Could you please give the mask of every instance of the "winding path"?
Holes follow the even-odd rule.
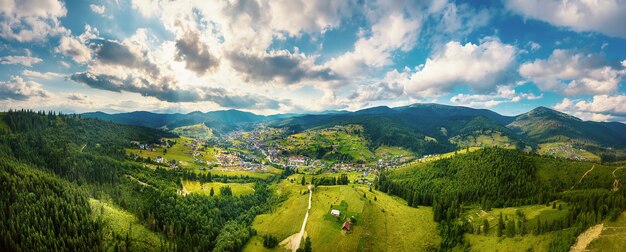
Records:
[[[307,223],[310,210],[311,209],[312,195],[311,185],[308,185],[309,193],[308,207],[303,222],[302,226],[300,231],[296,237],[296,241],[293,244],[292,251],[295,252],[300,246],[300,244],[305,232],[305,228]]]
[[[595,169],[595,164],[593,164],[591,169],[585,172],[579,180],[579,181],[572,186],[569,190],[573,190],[575,186],[581,183],[582,181],[587,175],[589,173]]]
[[[619,189],[619,181],[616,176],[615,173],[618,170],[625,168],[626,167],[619,167],[617,168],[612,172],[613,178],[614,176],[613,191],[618,191]]]

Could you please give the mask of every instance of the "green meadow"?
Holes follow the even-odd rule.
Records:
[[[92,210],[92,215],[101,218],[105,224],[104,240],[110,245],[107,246],[108,250],[113,251],[115,244],[116,236],[123,241],[124,241],[128,235],[130,241],[130,247],[131,251],[152,251],[159,248],[162,250],[166,248],[167,244],[160,234],[151,231],[141,224],[137,218],[132,214],[111,204],[96,199],[90,198],[89,203]]]
[[[212,188],[214,191],[214,195],[219,196],[220,194],[220,188],[227,186],[231,188],[233,195],[236,196],[246,195],[254,193],[254,184],[250,183],[231,183],[211,182],[203,183],[196,181],[183,181],[183,186],[184,190],[188,193],[196,193],[204,195],[209,195]]]

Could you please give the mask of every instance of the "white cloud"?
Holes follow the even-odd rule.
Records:
[[[526,47],[530,49],[530,51],[534,51],[532,52],[539,50],[541,47],[541,45],[533,41],[529,41],[526,46]]]
[[[393,63],[392,58],[393,53],[398,50],[406,52],[412,49],[416,44],[421,23],[419,18],[405,18],[402,13],[393,13],[388,16],[382,18],[376,23],[372,25],[370,34],[362,35],[354,45],[354,50],[332,59],[326,64],[337,72],[348,75],[355,74],[368,67],[381,67],[389,65]]]
[[[453,103],[460,105],[472,107],[492,107],[499,104],[503,103],[514,102],[518,102],[522,100],[532,100],[541,99],[544,95],[537,95],[530,93],[517,93],[512,86],[498,86],[497,91],[487,94],[458,94],[452,97],[450,100]]]
[[[22,101],[26,100],[32,97],[50,97],[50,93],[43,89],[39,83],[32,81],[24,81],[21,77],[17,76],[13,76],[9,81],[4,82],[0,81],[0,100],[8,100],[6,99]]]
[[[626,1],[620,0],[551,0],[547,1],[543,0],[507,0],[505,4],[507,8],[523,16],[544,21],[556,26],[565,27],[578,32],[589,31],[599,32],[610,36],[626,38],[626,30],[623,25],[626,24]]]
[[[101,14],[101,15],[105,13],[106,7],[102,5],[90,4],[90,8],[94,13]]]
[[[601,55],[595,54],[577,54],[570,51],[557,49],[550,55],[548,59],[538,59],[532,62],[525,63],[520,66],[519,71],[520,75],[528,80],[532,81],[543,90],[550,90],[559,92],[570,95],[589,94],[608,94],[616,91],[620,82],[626,73],[623,66],[606,62]]]
[[[72,58],[75,62],[80,63],[85,63],[90,61],[92,57],[92,52],[88,45],[91,39],[97,39],[99,35],[99,31],[94,27],[91,27],[88,23],[85,27],[85,32],[80,35],[76,37],[69,34],[62,37],[59,42],[59,46],[55,50],[56,52]]]
[[[374,82],[373,84],[365,85],[359,87],[350,95],[345,100],[345,102],[366,102],[399,98],[404,94],[404,85],[408,78],[408,71],[400,72],[393,70],[388,72],[382,80]]]
[[[62,1],[55,0],[2,0],[0,3],[0,37],[21,42],[40,41],[44,41],[48,36],[67,33],[67,31],[60,23],[59,18],[64,17],[67,11]]]
[[[22,70],[22,75],[26,77],[32,78],[45,79],[50,80],[48,79],[62,78],[65,76],[63,75],[58,73],[50,72],[41,72],[28,70],[24,70],[23,72]]]
[[[70,36],[65,36],[61,38],[61,39],[57,48],[57,52],[70,57],[77,63],[83,63],[87,62],[91,60],[91,51],[88,47],[78,40]]]
[[[455,41],[448,42],[442,49],[436,52],[426,60],[426,63],[410,76],[410,80],[405,85],[405,92],[410,96],[435,96],[444,94],[450,92],[458,85],[467,85],[475,91],[484,92],[492,90],[495,86],[509,82],[510,69],[514,66],[517,50],[514,46],[502,43],[496,38],[487,37],[479,44],[468,43],[463,45]]]
[[[626,95],[596,95],[590,100],[573,100],[568,98],[564,98],[561,103],[554,106],[555,109],[570,113],[587,120],[602,121],[617,120],[626,121]]]
[[[41,58],[29,56],[6,56],[0,58],[0,64],[9,64],[14,65],[19,64],[30,67],[34,64],[35,64],[39,63],[43,61]]]

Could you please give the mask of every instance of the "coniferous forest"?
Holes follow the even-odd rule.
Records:
[[[211,170],[200,172],[190,169],[173,168],[149,158],[141,158],[127,150],[136,150],[136,143],[162,143],[170,147],[181,143],[167,139],[179,137],[173,133],[159,129],[124,125],[102,120],[52,112],[12,111],[0,114],[6,126],[0,133],[0,185],[5,193],[0,196],[0,251],[132,251],[136,250],[181,251],[240,251],[252,243],[275,249],[285,237],[276,233],[260,232],[255,228],[259,215],[274,214],[298,196],[306,197],[308,183],[312,186],[312,195],[327,195],[328,188],[361,188],[356,198],[365,202],[379,202],[382,197],[397,196],[411,209],[433,209],[429,220],[436,224],[438,242],[427,250],[447,251],[456,248],[472,249],[468,235],[508,238],[557,234],[545,248],[551,251],[567,251],[580,233],[603,221],[615,221],[626,208],[625,192],[618,183],[624,176],[619,167],[607,164],[574,161],[496,147],[488,147],[477,150],[459,149],[446,158],[423,162],[411,162],[399,167],[368,170],[377,174],[372,181],[366,176],[338,172],[336,176],[276,165],[270,166],[278,171],[261,177],[252,173],[232,175]],[[544,206],[555,211],[563,209],[556,217],[532,217],[517,209],[514,216],[500,214],[495,223],[482,219],[475,221],[468,217],[476,208],[490,213],[493,209],[523,208],[530,206]],[[128,226],[118,227],[104,216],[105,207],[92,205],[93,200],[126,212],[137,222]],[[208,194],[186,193],[185,185],[191,181],[203,185],[224,184],[229,186],[211,188]],[[365,228],[369,220],[357,214],[343,217],[358,228]],[[137,238],[136,232],[146,232],[159,241],[146,248],[146,241]],[[344,200],[329,206],[350,213],[350,204]],[[291,194],[280,193],[290,187],[300,188],[299,193]],[[253,188],[249,193],[241,194],[243,185]],[[316,237],[307,237],[308,250]],[[381,205],[379,211],[386,213],[386,205]]]

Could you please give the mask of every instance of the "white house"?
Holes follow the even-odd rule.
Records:
[[[339,210],[333,209],[332,209],[330,213],[332,216],[339,217],[341,213],[340,212]]]

